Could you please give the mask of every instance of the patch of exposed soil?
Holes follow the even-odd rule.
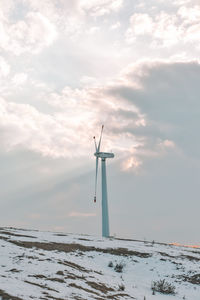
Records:
[[[64,275],[63,271],[57,271],[56,274],[59,275],[64,276]]]
[[[25,280],[24,282],[32,285],[37,286],[41,288],[46,289],[50,291],[58,292],[58,291],[49,287],[45,285],[37,284],[39,283],[32,282]]]
[[[96,251],[100,252],[107,253],[114,255],[121,256],[135,256],[143,258],[148,258],[152,256],[152,254],[129,250],[126,248],[108,248],[104,249],[96,248]]]
[[[106,294],[109,292],[113,292],[114,290],[114,289],[105,285],[101,283],[98,283],[90,281],[86,281],[86,282],[90,287],[103,293]]]
[[[85,292],[91,293],[98,296],[100,295],[96,292],[92,290],[85,288],[74,283],[70,283],[69,286],[82,290],[87,291]]]
[[[7,231],[2,231],[1,229],[0,234],[1,234],[13,236],[21,237],[32,238],[37,238],[34,236],[26,235],[22,235],[14,233]]]
[[[171,263],[175,265],[177,270],[182,270],[180,269],[184,270],[184,268],[182,263],[179,263],[175,261],[171,261]]]
[[[43,295],[46,297],[40,297],[39,299],[47,300],[51,299],[56,300],[66,300],[66,299],[54,297],[50,295],[46,292],[43,292]]]
[[[79,271],[88,273],[91,271],[75,263],[67,261],[58,261],[59,264],[65,265],[77,270],[79,270]]]
[[[162,256],[171,258],[175,259],[173,258],[177,258],[176,257],[168,254],[164,252],[157,252]]]
[[[18,273],[22,271],[14,268],[9,270],[6,272]]]
[[[47,280],[61,283],[65,283],[64,279],[58,278],[54,277],[56,278],[47,278]]]
[[[107,299],[118,300],[120,298],[124,299],[122,298],[126,297],[129,297],[129,299],[137,299],[133,297],[132,297],[129,295],[125,293],[120,293],[116,294],[107,296]]]
[[[41,274],[36,274],[38,275],[28,275],[28,277],[33,277],[39,279],[47,279],[47,277]]]
[[[21,298],[10,295],[2,290],[0,290],[0,298],[1,296],[3,300],[12,300],[10,299],[15,300],[24,300]]]
[[[55,277],[56,278],[45,277],[47,276],[40,274],[36,274],[38,275],[28,275],[29,277],[33,277],[39,279],[43,279],[51,281],[55,281],[61,283],[65,283],[65,281],[63,279]]]
[[[187,259],[190,261],[195,261],[199,262],[200,260],[200,258],[194,257],[195,256],[185,255],[181,255],[180,258]]]
[[[161,258],[160,261],[165,261],[166,263],[167,259]]]
[[[10,240],[8,241],[18,246],[26,248],[35,248],[50,251],[70,252],[79,251],[86,252],[93,251],[112,254],[112,255],[123,256],[135,256],[143,258],[147,258],[153,256],[151,255],[153,254],[140,252],[129,250],[126,248],[105,248],[107,249],[96,248],[92,246],[86,246],[79,244],[74,243],[70,244],[60,243],[49,243],[39,242],[19,241]]]
[[[76,279],[85,280],[86,278],[86,277],[82,275],[80,276],[76,274],[75,276],[73,273],[66,271],[67,273],[67,275],[65,275],[65,279],[69,279],[76,280]]]
[[[58,234],[54,234],[54,236],[67,236],[67,234],[62,234],[56,233]]]
[[[9,240],[9,238],[4,236],[0,236],[0,239],[7,241]]]
[[[72,293],[73,299],[78,300],[85,300],[85,299],[79,296],[74,294],[75,293]],[[104,300],[106,299],[101,299]],[[96,297],[95,299],[97,299]]]
[[[31,229],[20,228],[14,227],[9,226],[11,227],[7,226],[9,227],[0,227],[0,231],[7,229],[5,230],[11,230],[26,231],[32,231],[37,232],[40,230],[33,229],[29,230]]]
[[[40,259],[36,256],[24,256],[28,259],[34,260],[34,259],[38,260]],[[43,260],[42,259],[42,261],[43,261]]]
[[[194,253],[195,254],[199,254],[200,256],[200,249],[198,250],[187,250],[187,252]]]
[[[65,279],[76,280],[77,278],[77,276],[72,275],[68,274],[68,275],[64,277]]]
[[[196,275],[188,276],[183,275],[182,278],[184,278],[184,282],[185,281],[189,282],[193,284],[198,284],[199,286],[200,282],[200,274],[194,274]]]

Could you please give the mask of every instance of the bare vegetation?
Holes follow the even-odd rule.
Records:
[[[123,271],[124,265],[121,261],[120,263],[117,263],[114,268],[115,271],[119,273],[122,273]]]
[[[190,283],[199,285],[200,283],[200,274],[195,274],[191,276],[184,276],[186,275],[180,277],[184,278],[184,281],[190,282]]]
[[[113,266],[113,262],[111,261],[108,263],[108,267],[112,268]]]
[[[170,294],[174,295],[175,293],[175,288],[176,290],[175,286],[168,282],[164,279],[163,280],[153,281],[151,287],[151,288],[155,295],[155,292],[158,292],[164,294]]]
[[[125,289],[125,287],[123,283],[119,285],[119,291],[124,291]]]

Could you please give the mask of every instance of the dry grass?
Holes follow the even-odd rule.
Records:
[[[20,237],[33,238],[37,238],[35,236],[25,235],[18,234],[3,230],[0,230],[0,234],[13,236]]]
[[[10,295],[2,290],[0,290],[0,298],[1,296],[3,300],[12,300],[10,299],[15,300],[24,300],[21,298]]]
[[[200,274],[195,274],[191,276],[184,276],[186,275],[180,276],[178,276],[184,279],[184,281],[186,281],[190,283],[200,285]]]
[[[75,263],[67,261],[58,261],[58,263],[69,267],[77,270],[81,272],[89,273],[91,271]]]
[[[106,253],[119,256],[135,256],[143,258],[147,258],[153,256],[151,255],[153,254],[140,252],[129,250],[126,248],[108,248],[104,249],[98,248],[91,246],[86,246],[79,244],[74,243],[70,244],[64,243],[49,243],[39,242],[19,241],[10,240],[8,241],[20,247],[29,248],[33,248],[45,250],[50,251],[54,251],[67,252],[65,253],[77,251],[86,252],[93,251],[97,252]]]
[[[50,291],[53,291],[59,293],[57,290],[50,288],[48,286],[40,284],[33,282],[31,282],[27,280],[24,281],[24,282],[32,285],[37,286],[41,288],[46,289]]]
[[[69,286],[82,290],[87,291],[85,292],[91,293],[98,296],[100,295],[96,292],[92,290],[88,289],[76,284],[77,283],[70,283]]]
[[[113,292],[114,290],[113,288],[109,287],[104,284],[90,281],[86,281],[86,282],[90,287],[103,293],[106,294],[109,292]]]

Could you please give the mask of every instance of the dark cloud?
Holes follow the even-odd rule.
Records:
[[[122,99],[127,101],[131,104],[135,104],[139,108],[141,112],[145,114],[147,118],[147,127],[130,128],[127,130],[138,135],[149,136],[175,140],[176,143],[181,147],[183,151],[187,152],[191,155],[199,155],[200,149],[200,143],[197,137],[197,131],[200,125],[200,118],[199,120],[200,110],[199,100],[200,90],[199,80],[200,76],[200,66],[198,62],[178,63],[160,63],[144,64],[140,66],[141,69],[140,76],[130,71],[127,76],[134,83],[136,77],[142,87],[139,89],[123,86],[111,89],[109,92]]]

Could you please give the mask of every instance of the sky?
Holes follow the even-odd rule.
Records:
[[[1,167],[0,176],[1,181],[0,198],[0,226],[5,226],[101,235],[101,173],[99,168],[97,203],[93,202],[94,192],[95,164],[93,136],[99,137],[101,125],[105,126],[101,150],[114,153],[116,158],[107,160],[107,176],[110,219],[110,234],[118,237],[173,242],[200,244],[199,231],[200,223],[199,219],[200,203],[199,198],[200,150],[199,130],[200,126],[200,38],[200,0],[108,0],[0,0],[0,163]]]

